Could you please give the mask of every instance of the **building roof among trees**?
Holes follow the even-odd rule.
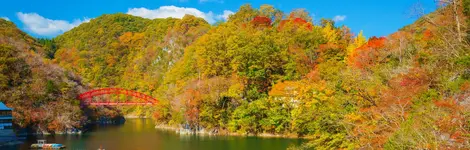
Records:
[[[4,102],[0,102],[0,110],[13,110],[2,103]]]

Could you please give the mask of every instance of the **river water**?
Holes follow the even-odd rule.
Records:
[[[76,150],[95,150],[101,147],[102,148],[108,150],[242,150],[246,149],[259,150],[284,150],[291,145],[300,145],[303,140],[297,139],[273,138],[250,137],[232,136],[208,136],[186,135],[181,135],[177,134],[173,131],[155,129],[153,121],[149,119],[127,119],[123,125],[119,125],[97,126],[89,132],[87,132],[81,135],[60,135],[40,137],[30,136],[23,144],[7,149],[28,149],[31,144],[36,143],[36,139],[46,139],[48,143],[59,143],[67,145],[67,149]]]

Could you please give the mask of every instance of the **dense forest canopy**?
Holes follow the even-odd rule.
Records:
[[[92,88],[117,87],[143,92],[159,99],[159,105],[152,107],[128,108],[122,113],[152,116],[158,124],[177,126],[185,124],[194,129],[203,128],[210,132],[252,134],[273,134],[311,138],[309,142],[291,149],[373,149],[377,148],[394,149],[439,149],[443,148],[460,149],[470,148],[470,36],[470,0],[465,0],[440,1],[438,10],[386,37],[373,37],[366,39],[361,32],[357,34],[352,33],[348,27],[336,25],[334,21],[327,19],[315,20],[305,8],[286,13],[270,5],[262,5],[259,9],[245,4],[226,21],[211,25],[201,18],[187,15],[181,19],[172,18],[151,20],[124,14],[103,15],[79,26],[53,39],[34,39],[17,29],[11,22],[0,20],[0,60],[4,65],[0,65],[0,89],[12,93],[26,91],[31,94],[27,97],[9,97],[5,94],[0,94],[0,98],[15,108],[30,107],[40,111],[52,110],[73,112],[66,118],[77,122],[82,114],[74,97],[87,85]],[[60,120],[52,118],[45,121],[25,116],[35,116],[24,111],[17,124],[40,123],[53,129]]]
[[[0,21],[0,99],[10,107],[14,108],[13,117],[14,115],[16,125],[23,127],[32,127],[40,128],[40,130],[61,131],[72,128],[80,128],[82,125],[81,121],[86,118],[82,118],[83,113],[78,106],[79,102],[76,97],[80,92],[84,91],[87,87],[83,85],[80,78],[72,73],[67,71],[52,63],[52,61],[43,58],[47,53],[40,43],[20,30],[11,22],[1,19]]]

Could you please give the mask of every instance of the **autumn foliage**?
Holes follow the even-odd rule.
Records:
[[[383,50],[384,47],[387,40],[385,37],[376,38],[378,37],[371,37],[368,42],[362,46],[356,49],[348,59],[350,64],[351,65],[358,68],[364,69],[373,65],[378,61],[380,61],[379,58],[379,52]]]
[[[267,17],[261,16],[257,16],[250,22],[253,26],[258,27],[270,27],[272,22],[271,23],[271,19]]]
[[[286,20],[282,20],[280,23],[278,28],[281,30],[285,28],[287,26],[292,26],[296,28],[300,28],[302,27],[306,28],[306,29],[311,31],[313,29],[313,25],[305,20],[301,18],[290,18]]]
[[[48,59],[54,56],[50,54],[54,52],[51,41],[42,41],[51,45],[44,46],[37,42],[37,40],[18,29],[12,22],[6,21],[0,18],[0,101],[4,103],[7,107],[13,108],[13,120],[14,126],[24,128],[30,128],[38,131],[57,132],[64,131],[68,129],[81,128],[87,118],[83,114],[79,106],[79,102],[75,99],[78,94],[86,88],[81,81],[80,77],[71,72],[66,71],[54,64]],[[46,50],[43,48],[51,48]]]
[[[30,126],[59,131],[78,126],[86,120],[74,96],[86,87],[83,83],[93,87],[120,87],[135,90],[159,98],[159,105],[150,107],[118,108],[125,114],[152,115],[156,123],[188,128],[194,131],[202,129],[212,133],[234,133],[252,135],[267,134],[296,137],[306,137],[310,139],[294,149],[470,149],[470,131],[470,71],[470,45],[463,39],[470,30],[467,24],[470,12],[468,0],[439,1],[444,4],[435,12],[423,16],[415,22],[386,37],[371,37],[368,41],[364,35],[367,31],[356,33],[330,19],[314,20],[306,9],[296,9],[286,14],[270,5],[263,5],[258,9],[245,4],[226,21],[211,25],[203,19],[188,15],[180,19],[171,18],[151,20],[124,14],[103,15],[77,27],[52,40],[43,40],[39,43],[14,27],[12,23],[0,20],[0,90],[0,99],[20,111],[14,112],[17,124],[23,127]],[[117,111],[103,110],[101,114],[112,116],[119,115]]]

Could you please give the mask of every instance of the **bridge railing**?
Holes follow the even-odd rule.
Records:
[[[150,96],[136,91],[128,90],[120,88],[100,88],[102,89],[97,89],[88,91],[79,95],[78,98],[80,100],[86,104],[91,105],[153,105],[158,103],[158,100]],[[94,97],[102,96],[103,95],[125,95],[137,98],[146,102],[111,102],[107,101],[91,102]]]

